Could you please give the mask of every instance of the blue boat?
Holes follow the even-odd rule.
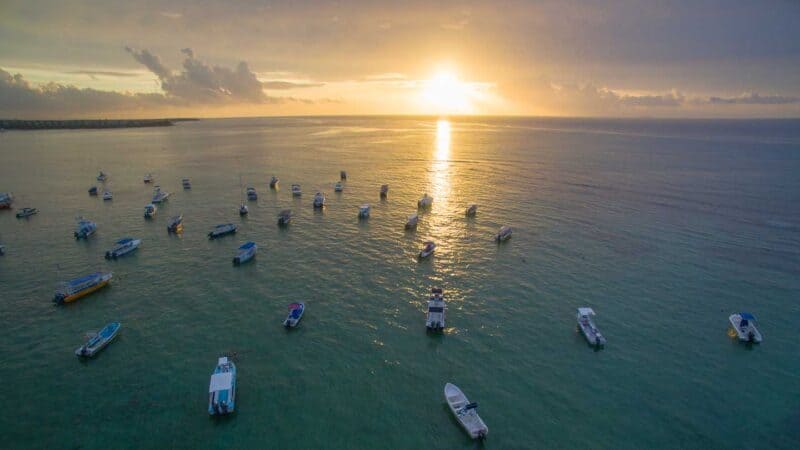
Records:
[[[75,351],[76,356],[81,357],[92,357],[97,353],[108,345],[117,335],[121,327],[120,322],[113,322],[108,324],[98,332],[92,335],[87,342]]]
[[[210,415],[222,415],[234,412],[235,406],[236,382],[236,369],[235,364],[226,357],[219,357],[218,364],[211,376],[209,388],[209,400],[208,411]]]
[[[227,224],[220,224],[216,225],[212,231],[208,235],[209,239],[214,239],[225,235],[235,233],[237,230],[237,226],[231,223]]]
[[[74,235],[78,239],[86,239],[95,233],[97,228],[97,224],[91,221],[84,218],[79,218]]]
[[[62,283],[57,287],[53,301],[57,304],[70,303],[103,287],[109,283],[113,276],[112,272],[97,272]]]
[[[138,248],[141,243],[141,240],[132,238],[124,238],[117,241],[114,247],[110,250],[106,252],[105,257],[107,259],[117,258],[125,255],[134,251]]]
[[[233,259],[233,263],[238,265],[248,261],[254,257],[255,257],[257,250],[257,246],[254,242],[250,241],[240,246],[235,257]]]
[[[288,306],[289,312],[284,322],[284,326],[288,328],[292,328],[297,326],[302,317],[304,312],[305,306],[304,302],[299,302],[297,303],[293,303]]]

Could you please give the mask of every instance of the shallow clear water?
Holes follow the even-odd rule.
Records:
[[[800,352],[797,348],[800,278],[800,121],[628,121],[533,119],[285,118],[209,120],[153,129],[10,132],[0,133],[0,191],[14,191],[17,207],[36,206],[42,211],[26,221],[0,210],[0,240],[8,249],[0,259],[0,315],[6,328],[0,344],[5,406],[0,413],[0,432],[11,447],[113,448],[475,448],[447,411],[441,390],[450,380],[475,401],[490,430],[485,448],[553,448],[798,447],[800,440]],[[206,413],[208,379],[219,355],[234,352],[240,373],[235,416],[213,420]],[[54,307],[50,301],[55,283],[99,269],[114,270],[112,286],[66,307]],[[119,339],[93,360],[81,363],[72,353],[85,335],[116,319],[124,325]],[[727,337],[728,314],[744,309],[757,315],[766,342],[754,348]],[[448,328],[442,336],[425,333],[423,307],[431,286],[443,286],[448,303]],[[574,313],[577,306],[592,306],[609,345],[596,353],[576,334]],[[141,181],[149,171],[172,196],[151,222],[141,216],[153,188]],[[102,254],[125,235],[143,239],[142,247],[133,255],[108,263]],[[404,232],[403,223],[425,191],[436,199],[415,232]],[[86,194],[99,168],[109,173],[114,200],[108,203]],[[288,332],[281,326],[288,302],[304,300],[308,309],[299,328]],[[240,176],[260,192],[246,219],[239,219]],[[230,263],[237,247],[248,239],[259,243],[257,259],[238,268]],[[71,235],[78,214],[99,222],[99,232],[86,243]],[[215,223],[240,223],[238,234],[209,242],[205,235]],[[186,229],[180,237],[165,233],[167,218],[182,212]],[[419,262],[415,255],[428,237],[439,244],[435,257]],[[285,207],[295,211],[294,223],[283,231],[276,226],[276,214]],[[513,226],[514,238],[500,246],[491,239],[501,225]],[[316,213],[310,205],[317,189],[328,193],[328,209]],[[343,194],[332,192],[340,170],[349,172]],[[358,221],[358,205],[372,203],[372,217]],[[266,184],[273,173],[281,178],[280,190],[271,192]],[[476,219],[463,217],[468,203],[480,204]],[[302,183],[304,196],[292,199],[288,186]],[[379,201],[380,184],[391,185],[387,201]],[[193,190],[181,190],[182,177],[192,177]]]

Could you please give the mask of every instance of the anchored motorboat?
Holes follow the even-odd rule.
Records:
[[[465,213],[467,217],[472,217],[476,216],[478,206],[476,205],[478,204],[472,204],[466,209],[466,213]]]
[[[445,329],[445,309],[446,307],[442,289],[435,287],[431,289],[431,295],[428,302],[427,318],[426,323],[427,329],[436,331]]]
[[[97,196],[98,194],[98,187],[96,186],[91,186],[88,190],[89,195],[92,196]]]
[[[343,170],[341,171],[340,172],[340,179],[342,180],[346,180],[347,178],[347,172]]]
[[[279,183],[279,178],[273,175],[271,178],[270,182],[269,184],[270,188],[277,188]]]
[[[79,216],[78,221],[74,235],[78,239],[86,239],[95,233],[98,225],[94,222]]]
[[[337,192],[342,192],[343,190],[343,185],[341,182],[337,182],[334,187],[334,191]]]
[[[359,207],[359,218],[368,218],[370,215],[371,206],[368,204],[364,204]]]
[[[143,178],[143,182],[147,184],[153,182],[153,178],[152,174],[148,173]]]
[[[9,192],[3,192],[1,193],[0,194],[0,209],[10,209],[14,199],[13,194]]]
[[[295,196],[300,196],[302,195],[301,186],[298,184],[292,184],[291,189],[292,195]]]
[[[53,301],[57,304],[60,304],[72,302],[101,288],[108,284],[113,276],[111,272],[97,272],[62,283],[57,287]]]
[[[171,193],[164,191],[161,190],[160,186],[155,186],[155,189],[153,197],[151,201],[153,203],[160,203],[167,200]]]
[[[87,341],[82,346],[75,350],[76,357],[92,357],[97,353],[104,348],[118,335],[121,325],[119,322],[113,322],[108,324],[102,329],[96,333],[92,333]]]
[[[258,197],[256,189],[253,187],[247,187],[246,192],[247,199],[253,201],[257,200]]]
[[[106,174],[101,170],[96,178],[98,180],[96,181],[104,182],[108,179],[108,175]]]
[[[292,218],[292,214],[291,210],[287,209],[281,211],[278,216],[278,225],[281,226],[285,226],[287,225],[291,222]]]
[[[477,409],[478,403],[470,403],[468,399],[465,395],[458,387],[450,383],[446,383],[444,390],[445,398],[451,411],[460,424],[465,429],[472,439],[483,439],[488,433],[488,428],[478,414]]]
[[[436,248],[436,244],[432,241],[426,241],[422,249],[419,253],[419,257],[422,258],[426,258],[433,254]]]
[[[383,184],[380,189],[380,198],[386,198],[388,195],[389,185],[387,184]]]
[[[19,218],[24,218],[29,217],[38,213],[39,212],[37,208],[33,208],[25,207],[20,210],[16,213],[16,217]]]
[[[410,230],[416,229],[418,222],[419,218],[417,214],[413,214],[408,216],[407,221],[405,225],[405,229]]]
[[[501,242],[506,241],[511,238],[512,234],[512,230],[511,227],[507,226],[503,226],[496,235],[495,238],[496,241]]]
[[[192,188],[191,182],[190,178],[183,178],[182,181],[182,185],[183,189],[188,190]]]
[[[230,234],[236,233],[237,229],[237,226],[231,223],[226,224],[220,224],[216,225],[212,231],[208,233],[208,238],[213,239],[224,236]]]
[[[178,215],[170,218],[167,225],[167,229],[168,233],[179,233],[183,231],[182,215]]]
[[[729,320],[736,335],[740,341],[747,342],[762,343],[762,336],[756,326],[756,320],[755,316],[747,312],[742,312],[729,315]]]
[[[105,253],[105,259],[114,259],[123,256],[136,250],[141,244],[141,239],[127,238],[119,239],[113,248]]]
[[[240,216],[244,216],[248,214],[249,213],[249,209],[247,205],[245,203],[241,203],[239,209],[239,214]]]
[[[147,218],[152,218],[156,215],[157,209],[156,205],[152,204],[147,204],[144,209],[144,217]]]
[[[257,250],[257,245],[253,242],[246,242],[238,248],[236,256],[235,255],[233,259],[233,263],[238,265],[248,261],[254,257],[255,257]]]
[[[211,377],[209,387],[209,400],[208,411],[210,415],[221,415],[234,412],[235,408],[236,380],[236,365],[226,357],[219,357],[218,363]]]
[[[286,318],[283,323],[285,327],[290,328],[296,327],[302,317],[304,312],[305,306],[304,302],[296,302],[298,303],[293,303],[288,306],[289,312]]]
[[[433,202],[433,197],[430,197],[426,192],[421,199],[418,201],[418,208],[422,209],[429,208],[430,208]]]
[[[105,190],[103,193],[102,197],[104,201],[107,200],[112,200],[113,198],[113,193],[109,190]]]
[[[325,206],[326,202],[326,198],[324,194],[318,191],[315,195],[313,203],[314,208],[322,208]]]
[[[586,307],[577,308],[577,318],[578,328],[584,336],[587,342],[591,345],[597,347],[601,347],[605,345],[606,341],[605,337],[600,332],[597,328],[592,318],[595,314],[592,308]]]

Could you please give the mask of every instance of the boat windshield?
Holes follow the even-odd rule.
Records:
[[[438,313],[443,312],[444,308],[439,306],[433,306],[429,307],[429,312],[431,312]]]

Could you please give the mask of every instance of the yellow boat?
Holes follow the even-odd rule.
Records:
[[[110,281],[112,277],[112,272],[97,272],[92,274],[77,278],[61,284],[57,289],[53,300],[56,304],[60,304],[72,302],[93,292],[107,285]]]

